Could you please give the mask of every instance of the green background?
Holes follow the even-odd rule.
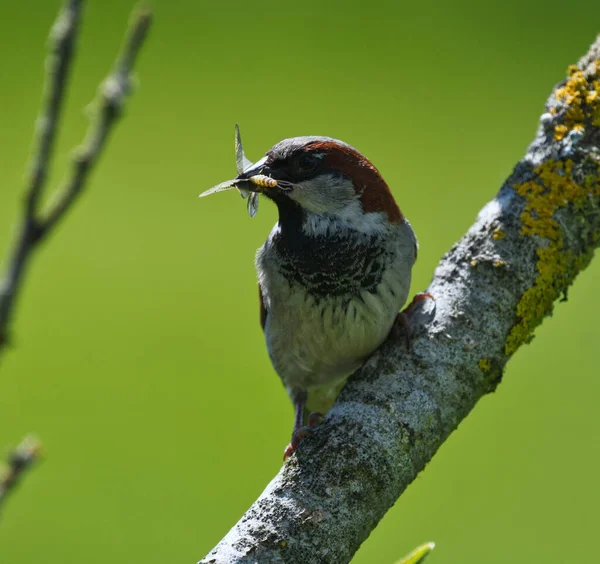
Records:
[[[234,192],[198,201],[197,193],[234,175],[233,125],[239,121],[248,156],[255,160],[280,138],[310,134],[332,135],[355,145],[379,167],[420,238],[421,249],[412,291],[425,289],[439,258],[468,227],[523,154],[533,135],[547,95],[600,31],[598,1],[378,2],[203,2],[155,0],[155,23],[138,67],[138,87],[82,200],[34,259],[18,309],[12,349],[2,357],[0,375],[0,448],[11,446],[32,430],[44,441],[46,456],[6,505],[0,524],[0,562],[10,564],[85,562],[194,563],[224,535],[277,472],[292,425],[292,407],[267,358],[259,325],[253,257],[276,219],[275,209],[264,201],[254,221]],[[437,541],[431,563],[588,562],[597,561],[600,444],[597,402],[600,395],[597,360],[600,261],[594,261],[531,344],[517,353],[496,393],[483,399],[359,550],[354,562],[390,564],[423,541]],[[0,0],[0,249],[8,249],[20,206],[24,172],[40,97],[47,32],[59,5],[55,0]],[[86,131],[85,108],[115,57],[131,6],[128,1],[89,1],[52,175],[54,188],[65,172],[68,155]]]

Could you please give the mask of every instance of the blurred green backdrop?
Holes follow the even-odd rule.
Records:
[[[249,157],[255,159],[281,138],[307,134],[331,135],[357,146],[379,167],[420,237],[421,249],[412,290],[424,289],[439,258],[473,221],[477,212],[493,195],[532,139],[546,96],[600,30],[600,7],[596,1],[468,2],[195,2],[191,0],[154,1],[155,24],[138,66],[139,85],[84,197],[34,261],[18,309],[13,348],[3,357],[0,373],[0,449],[33,430],[44,440],[47,456],[7,504],[0,525],[0,562],[12,564],[82,562],[193,563],[204,555],[238,519],[279,468],[292,423],[292,408],[267,358],[258,321],[253,255],[276,219],[275,210],[264,201],[256,220],[249,220],[240,196],[229,193],[198,201],[198,192],[234,175],[233,124],[239,121]],[[483,399],[360,549],[355,563],[391,563],[422,541],[435,540],[438,546],[430,562],[475,563],[597,561],[599,444],[597,347],[600,261],[594,261],[531,344],[516,355],[496,393]],[[46,37],[60,2],[0,0],[0,249],[8,248],[17,214],[42,84]],[[114,0],[88,2],[52,179],[61,179],[70,149],[80,141],[87,123],[83,112],[120,46],[131,3]]]

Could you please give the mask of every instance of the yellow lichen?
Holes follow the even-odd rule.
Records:
[[[592,121],[592,125],[596,127],[600,127],[600,105],[596,105],[590,115],[591,115]]]
[[[500,240],[504,238],[505,238],[506,234],[502,231],[499,229],[497,229],[493,232],[492,237],[495,240]]]
[[[534,170],[535,178],[522,184],[514,185],[515,189],[527,202],[524,210],[520,217],[522,223],[521,236],[537,236],[546,240],[546,245],[537,250],[537,264],[538,276],[534,285],[525,292],[517,306],[517,313],[519,320],[511,329],[505,345],[505,351],[507,355],[514,353],[519,346],[530,339],[533,330],[552,309],[553,302],[564,292],[577,272],[587,265],[592,256],[593,248],[578,257],[571,251],[564,249],[564,241],[560,226],[554,215],[558,210],[570,205],[579,210],[590,203],[590,196],[600,197],[600,170],[596,170],[594,174],[588,174],[582,182],[578,183],[572,176],[574,163],[570,159],[565,162],[548,160]],[[594,239],[600,239],[600,233],[594,235]]]
[[[559,101],[563,102],[566,107],[562,123],[557,124],[554,129],[554,138],[558,141],[562,140],[569,131],[579,127],[583,133],[583,125],[586,121],[596,127],[600,126],[600,80],[586,77],[583,70],[572,64],[568,69],[568,78],[565,84],[555,91],[555,98]],[[596,75],[600,70],[600,61],[595,61]],[[553,107],[549,112],[554,115],[557,113],[557,109]]]
[[[479,367],[484,373],[490,371],[492,367],[491,361],[487,358],[481,358],[478,363]]]
[[[568,133],[568,129],[566,125],[562,124],[555,126],[555,129],[554,138],[558,141],[564,138],[564,136]]]
[[[472,267],[476,267],[478,263],[478,261],[474,259],[474,260],[471,261],[470,264]]]
[[[496,268],[504,267],[508,265],[508,263],[504,260],[499,259],[495,259],[493,262],[493,266]]]

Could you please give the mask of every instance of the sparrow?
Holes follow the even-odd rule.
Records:
[[[263,246],[257,250],[256,261],[261,324],[270,361],[283,383],[296,411],[291,441],[285,450],[284,459],[291,455],[307,431],[304,425],[307,414],[310,427],[331,408],[345,382],[386,339],[394,326],[407,326],[406,317],[398,313],[408,296],[413,265],[417,257],[417,240],[411,225],[399,208],[387,184],[375,166],[357,150],[343,141],[324,136],[305,136],[286,139],[276,144],[255,164],[244,156],[239,130],[236,125],[236,157],[238,176],[207,191],[203,195],[235,187],[247,198],[250,215],[256,214],[258,194],[277,205],[279,218]]]

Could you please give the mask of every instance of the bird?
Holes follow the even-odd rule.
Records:
[[[259,194],[274,203],[278,210],[278,220],[265,242],[256,253],[260,318],[270,362],[283,383],[294,407],[295,415],[291,440],[284,452],[284,460],[292,454],[308,431],[332,406],[346,381],[387,338],[395,326],[407,332],[407,315],[398,312],[409,296],[412,269],[417,257],[418,242],[411,225],[398,206],[389,187],[376,167],[354,147],[337,139],[321,136],[303,136],[285,139],[276,144],[255,164],[244,156],[239,131],[236,125],[236,160],[239,174],[234,180],[223,183],[201,195],[235,186],[254,202]],[[257,202],[249,206],[249,212],[255,215]]]

